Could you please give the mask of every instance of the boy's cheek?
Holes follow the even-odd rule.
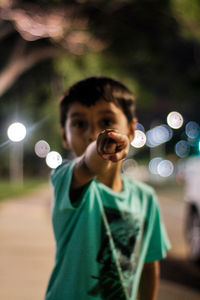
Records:
[[[66,131],[63,127],[62,129],[62,143],[64,147],[64,148],[69,149],[70,147],[69,138],[67,136]]]

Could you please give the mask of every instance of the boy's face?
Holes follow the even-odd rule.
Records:
[[[130,124],[128,121],[122,110],[113,103],[111,102],[107,102],[103,100],[98,100],[95,105],[89,107],[85,106],[78,102],[71,105],[68,111],[64,129],[63,130],[63,136],[64,142],[66,147],[70,149],[74,152],[77,157],[83,154],[90,143],[97,139],[98,135],[102,130],[109,129],[114,129],[118,131],[123,134],[127,135],[131,141],[133,139],[136,122],[134,118]]]

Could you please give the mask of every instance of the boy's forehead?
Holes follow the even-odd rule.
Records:
[[[108,113],[112,114],[116,114],[123,113],[122,109],[114,104],[113,102],[108,102],[104,100],[98,100],[94,105],[88,106],[81,104],[83,103],[77,102],[76,102],[70,105],[70,106],[67,113],[67,117],[71,117],[75,116],[88,114],[93,112],[97,114],[108,114]]]

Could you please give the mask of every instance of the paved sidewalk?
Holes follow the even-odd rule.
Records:
[[[50,213],[51,191],[51,187],[47,187],[39,190],[30,196],[26,196],[18,199],[6,201],[0,205],[0,291],[0,299],[5,300],[43,300],[47,283],[53,263],[54,255],[54,242],[51,228]]]
[[[10,200],[0,204],[0,294],[0,299],[5,300],[43,300],[50,273],[53,266],[54,254],[54,242],[50,217],[50,206],[52,195],[51,187],[47,186],[30,195],[15,199]],[[200,300],[200,294],[191,289],[186,288],[180,285],[172,283],[168,281],[161,281],[158,300]]]

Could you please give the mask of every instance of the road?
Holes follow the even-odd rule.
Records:
[[[193,300],[200,299],[200,268],[189,261],[188,257],[189,251],[185,236],[185,220],[186,206],[184,200],[184,188],[173,184],[168,188],[164,187],[156,189],[160,205],[163,218],[169,237],[172,247],[168,254],[168,259],[161,261],[161,281],[158,300]]]
[[[0,299],[5,300],[43,300],[50,273],[53,266],[54,254],[54,241],[52,231],[50,218],[51,188],[47,186],[31,194],[31,195],[9,200],[0,204]],[[179,188],[168,189],[159,189],[158,194],[164,219],[172,245],[172,249],[169,254],[169,259],[162,263],[161,268],[161,281],[159,291],[158,300],[199,300],[200,296],[200,290],[191,284],[185,285],[184,279],[190,274],[190,281],[193,282],[192,275],[196,281],[199,275],[197,270],[194,271],[189,264],[189,272],[188,274],[187,248],[183,233],[184,213],[184,204],[182,200],[182,190]],[[182,281],[177,279],[182,278]]]

